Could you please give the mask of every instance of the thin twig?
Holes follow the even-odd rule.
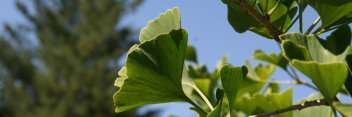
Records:
[[[269,20],[262,16],[249,4],[244,0],[234,0],[237,2],[247,11],[247,13],[260,23],[260,24],[268,30],[270,34],[274,39],[276,42],[281,43],[281,39],[280,41],[279,36],[280,35],[283,33],[277,29]]]
[[[297,84],[299,83],[295,80],[291,81],[285,81],[271,80],[256,80],[259,82],[267,83],[280,84]]]
[[[298,22],[299,17],[297,16],[292,22],[289,26],[285,31],[282,31],[285,33],[289,31],[290,28],[291,30],[291,28],[296,22],[297,20]]]
[[[289,106],[289,107],[277,110],[270,112],[265,113],[257,115],[253,115],[249,117],[268,117],[276,114],[280,114],[286,112],[296,110],[302,110],[302,109],[314,106],[320,106],[324,105],[325,106],[329,106],[328,102],[324,99],[318,99],[320,100],[306,101],[305,103],[296,105]]]
[[[310,33],[318,23],[321,19],[319,16],[308,29],[305,33],[306,35],[310,34]]]
[[[303,15],[302,17],[303,13],[303,1],[301,0],[298,1],[299,7],[299,29],[300,33],[303,33]]]
[[[293,76],[288,70],[283,70],[286,72],[287,72],[288,75],[297,82],[297,84],[305,85],[306,86],[317,91],[321,91],[319,89],[312,85],[300,79],[295,71],[292,67],[292,66],[289,65],[289,66],[294,74]]]
[[[301,80],[297,81],[298,83],[296,84],[301,84],[309,87],[317,91],[321,91],[319,89],[312,85],[308,83]]]

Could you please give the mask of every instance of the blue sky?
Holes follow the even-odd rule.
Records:
[[[276,42],[259,36],[251,32],[240,34],[234,31],[227,20],[227,7],[219,0],[146,0],[137,10],[135,13],[127,15],[122,21],[121,26],[131,26],[137,29],[144,27],[148,21],[158,16],[162,12],[166,10],[178,6],[181,11],[181,17],[182,27],[188,31],[189,35],[189,44],[196,46],[199,62],[207,65],[209,70],[212,71],[215,66],[217,61],[226,54],[230,55],[228,63],[237,66],[243,65],[245,60],[249,60],[254,65],[260,61],[253,60],[251,57],[255,49],[261,49],[266,52],[269,53],[273,52],[278,53],[280,49]],[[162,116],[166,116],[171,114],[183,117],[193,117],[197,114],[187,109],[191,106],[183,103],[173,103],[169,104],[161,104],[146,106],[146,109],[164,109]],[[24,17],[21,16],[16,9],[13,3],[14,0],[2,0],[0,4],[0,24],[11,23],[25,22]],[[304,86],[290,85],[282,85],[281,90],[291,87],[294,87],[293,102],[308,96],[310,93],[314,93],[316,92]],[[318,17],[316,12],[310,8],[304,13],[304,29],[308,28],[313,21]],[[291,80],[288,75],[279,69],[273,74],[272,78],[279,80]],[[292,32],[298,31],[297,26],[292,28]],[[301,73],[299,77],[304,77]]]

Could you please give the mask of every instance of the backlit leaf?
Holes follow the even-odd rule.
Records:
[[[255,101],[258,107],[259,107],[267,112],[270,112],[279,109],[285,108],[292,105],[292,88],[290,88],[280,94],[276,93],[264,94],[265,95],[259,94],[255,95]],[[292,112],[287,112],[282,114],[274,115],[277,117],[292,117]]]
[[[336,96],[337,93],[340,89],[344,83],[347,77],[348,69],[346,65],[342,62],[322,63],[320,63],[312,61],[305,61],[293,60],[292,64],[305,75],[312,79],[313,83],[317,85],[324,97],[328,99],[328,101],[332,101]]]
[[[261,50],[256,50],[253,55],[253,58],[264,61],[274,64],[281,67],[281,68],[286,69],[286,67],[288,63],[288,62],[284,57],[282,54],[283,53],[277,54],[273,53],[267,54],[265,53]]]
[[[120,89],[114,96],[114,102],[116,107],[116,111],[120,112],[139,106],[149,104],[163,103],[168,102],[178,102],[182,101],[187,102],[189,100],[183,92],[181,80],[182,80],[183,65],[187,44],[187,32],[182,29],[178,30],[174,30],[168,34],[163,34],[159,35],[154,39],[144,42],[138,45],[135,49],[128,53],[126,65],[127,75],[128,79],[125,79]]]
[[[147,26],[141,29],[139,39],[141,43],[147,40],[150,40],[156,37],[157,35],[162,34],[168,33],[173,30],[177,30],[181,28],[181,21],[179,8],[175,7],[175,8],[170,9],[165,12],[160,14],[159,17],[148,22]]]
[[[321,27],[324,28],[332,26],[332,24],[333,24],[339,20],[344,17],[350,16],[352,13],[352,1],[348,0],[337,0],[344,4],[333,4],[335,3],[339,3],[334,0],[334,2],[325,2],[329,0],[310,0],[309,3],[318,13],[320,15],[322,22],[322,23]],[[340,24],[345,23],[349,23],[352,21],[349,21],[345,22],[340,22]],[[336,23],[335,25],[337,25]]]
[[[235,67],[228,65],[224,65],[226,66],[223,66],[220,72],[221,78],[221,79],[225,93],[227,96],[229,104],[231,117],[234,113],[235,115],[234,105],[235,107],[235,102],[237,95],[238,90],[240,89],[243,82],[246,77],[247,73],[248,72],[246,67],[242,66],[243,67]]]
[[[334,102],[336,103],[333,103],[333,105],[336,109],[338,111],[344,115],[344,116],[348,117],[352,117],[352,110],[351,112],[352,108],[352,104],[342,104],[338,102]]]

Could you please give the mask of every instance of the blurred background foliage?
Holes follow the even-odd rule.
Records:
[[[155,116],[155,111],[147,113],[144,115],[137,115],[135,110],[116,114],[114,108],[112,101],[112,95],[117,90],[113,85],[118,70],[120,66],[118,62],[121,57],[134,42],[137,37],[132,29],[128,27],[120,27],[119,22],[123,16],[134,11],[143,1],[141,0],[68,0],[33,0],[24,2],[16,1],[17,8],[29,23],[12,25],[7,24],[3,25],[4,31],[0,36],[0,117],[113,117]]]

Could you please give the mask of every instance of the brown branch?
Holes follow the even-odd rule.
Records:
[[[280,41],[279,36],[280,35],[283,33],[277,29],[269,20],[262,16],[250,5],[244,0],[234,0],[237,2],[247,11],[247,13],[260,23],[260,24],[268,30],[270,34],[274,39],[276,41],[279,43],[281,43],[281,39]]]
[[[321,105],[329,106],[328,102],[324,99],[318,99],[320,100],[306,101],[305,103],[296,105],[293,105],[286,108],[281,109],[270,112],[265,113],[258,115],[253,115],[249,117],[268,117],[276,114],[280,114],[286,112],[296,110],[300,110],[308,107],[317,106],[323,106]]]

